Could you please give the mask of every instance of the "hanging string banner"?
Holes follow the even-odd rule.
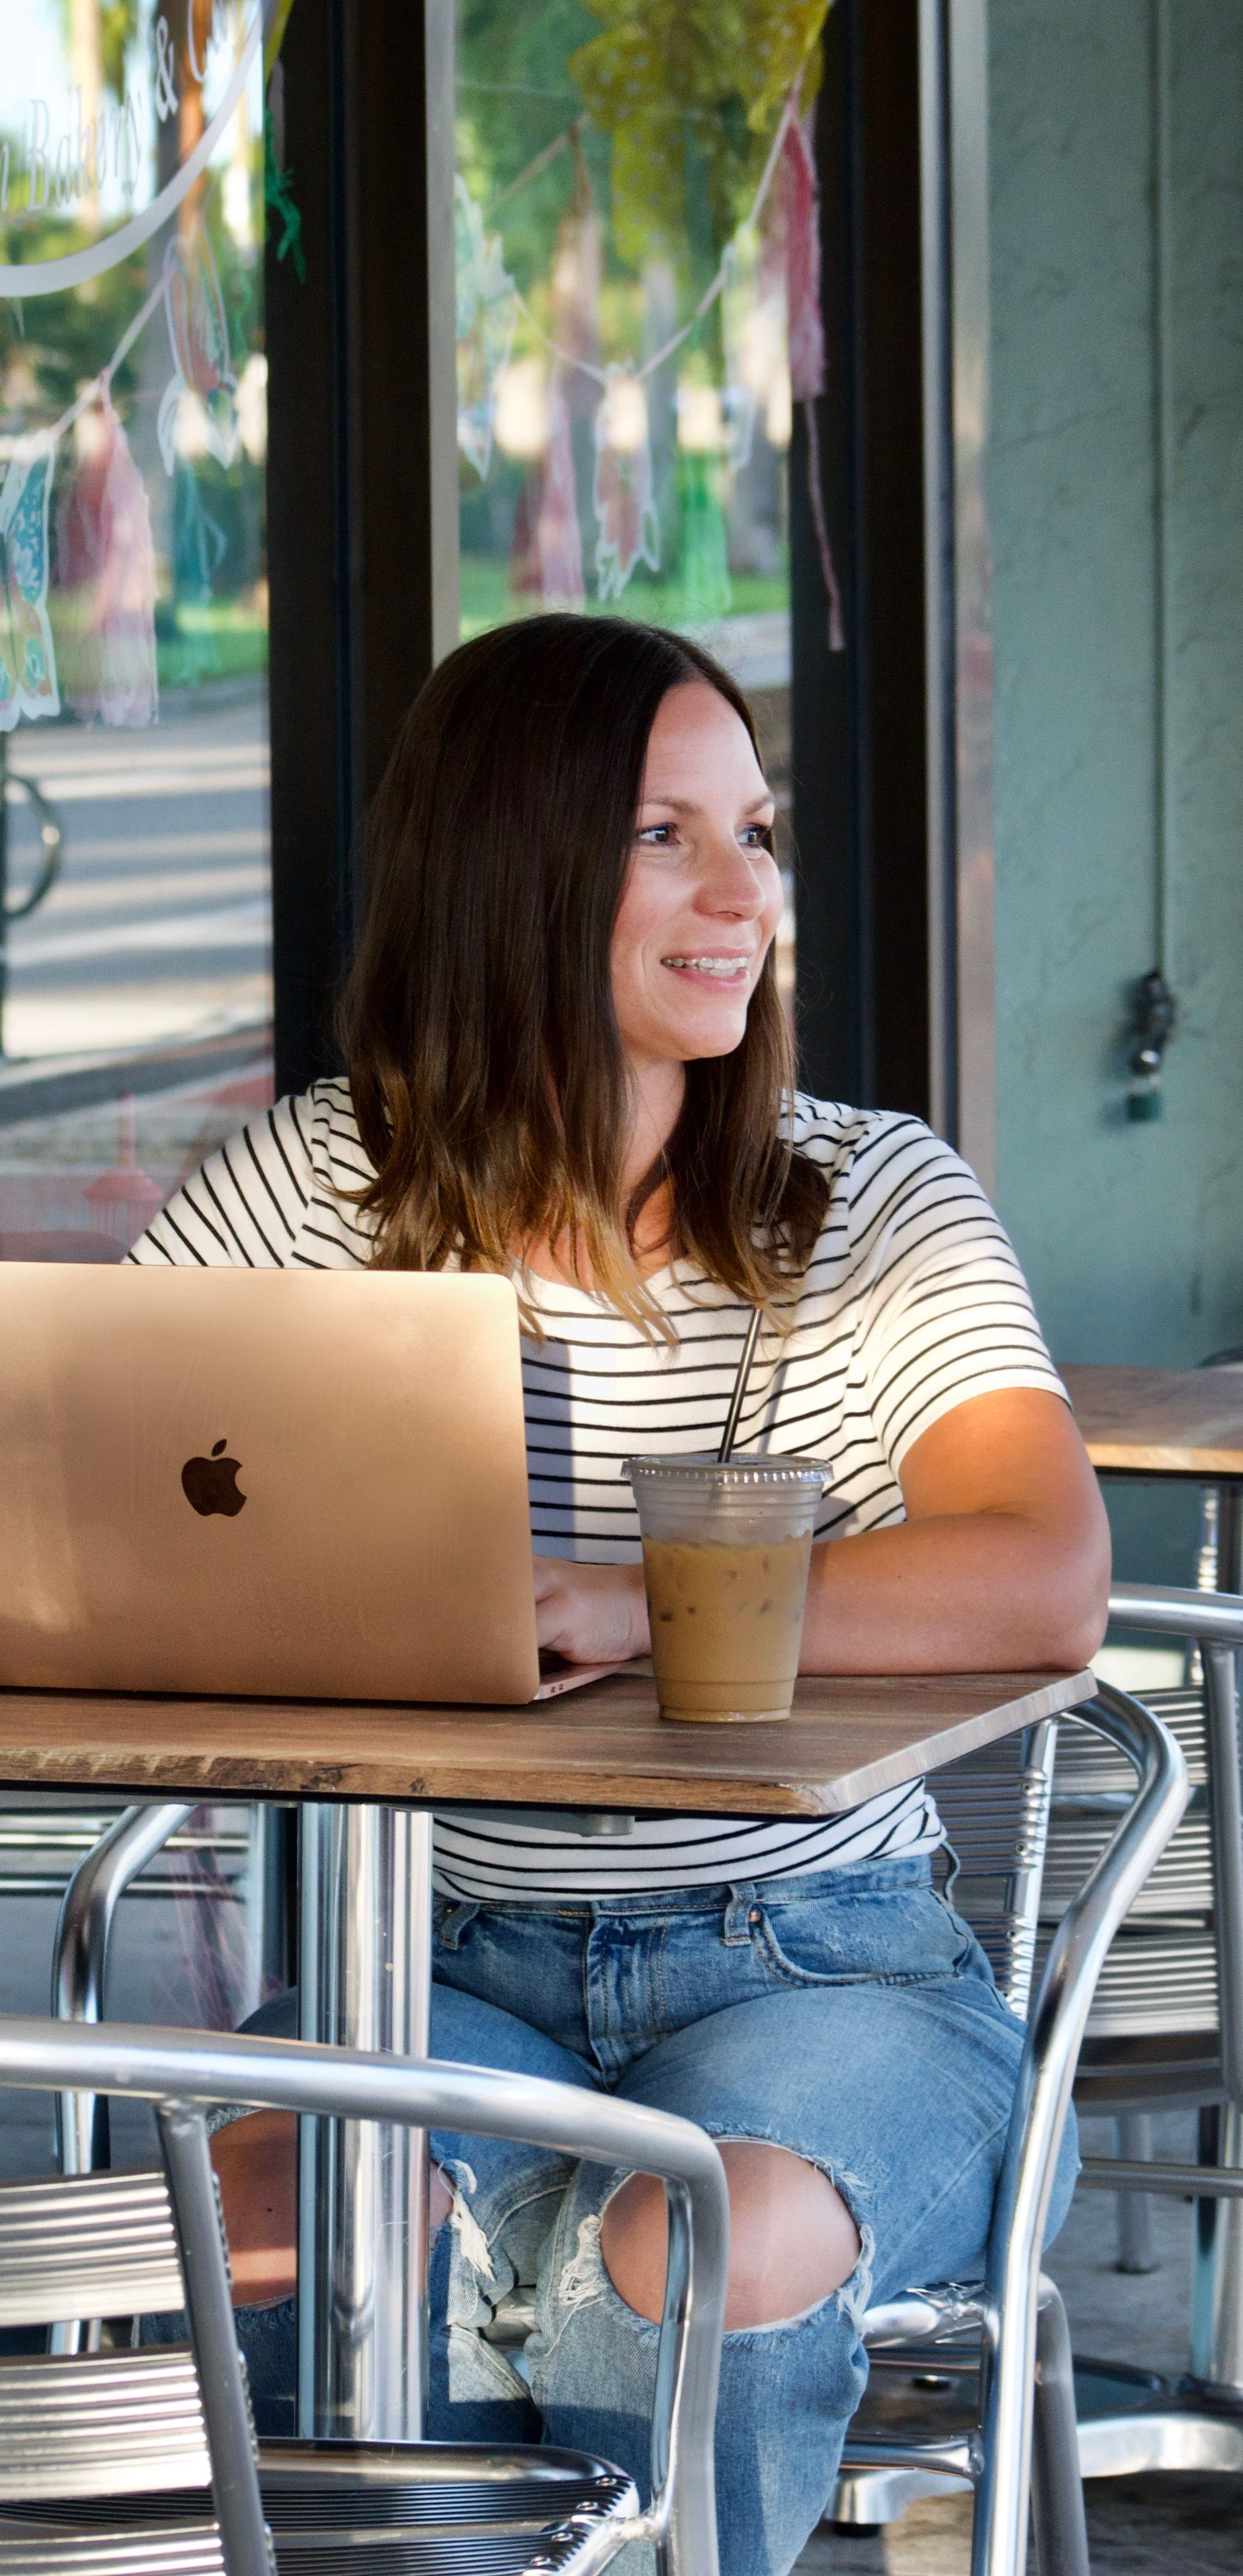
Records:
[[[99,484],[98,496],[83,500],[91,523],[63,517],[57,525],[75,532],[77,573],[67,586],[81,591],[89,576],[95,587],[89,614],[74,604],[79,629],[84,616],[100,656],[123,641],[129,677],[115,688],[97,676],[72,691],[72,700],[111,722],[144,723],[154,718],[154,630],[145,630],[155,611],[149,521],[136,499],[132,462],[111,399],[112,377],[150,320],[163,309],[169,336],[172,372],[159,408],[157,435],[166,472],[175,472],[177,414],[184,398],[197,403],[205,445],[226,465],[238,452],[237,381],[229,362],[224,306],[206,231],[197,223],[189,235],[169,243],[160,279],[132,319],[105,366],[53,425],[15,442],[0,495],[0,733],[12,729],[23,715],[28,720],[58,715],[61,704],[49,611],[49,505],[59,443],[87,414],[100,410],[102,471],[87,463]]]
[[[13,458],[0,493],[0,732],[11,730],[21,714],[31,718],[58,715],[60,704],[54,652],[47,607],[49,501],[55,460],[55,441],[47,435],[30,442],[25,456]]]
[[[659,370],[688,341],[726,289],[737,254],[737,237],[725,246],[717,269],[688,319],[640,367],[600,368],[562,348],[543,328],[511,278],[507,281],[517,307],[537,336],[562,365],[584,375],[605,389],[613,376],[624,372],[639,384]],[[754,200],[739,230],[740,236],[754,229],[763,211],[791,121],[797,119],[797,95],[793,91],[785,102]],[[499,258],[501,244],[498,236],[489,237]]]
[[[61,696],[81,722],[99,721],[112,728],[145,726],[155,721],[158,693],[155,618],[157,571],[147,491],[108,393],[104,391],[97,408],[80,423],[78,473],[70,479],[57,507],[57,588],[62,608],[59,630]]]
[[[658,572],[660,552],[645,386],[684,347],[735,282],[780,173],[783,198],[774,234],[784,270],[790,398],[800,403],[806,418],[809,502],[828,605],[828,642],[833,652],[845,649],[844,620],[823,503],[816,405],[825,385],[825,356],[820,301],[819,189],[812,150],[799,113],[799,81],[786,94],[752,202],[689,317],[642,362],[600,365],[568,348],[540,322],[504,265],[501,236],[485,230],[484,216],[460,176],[457,180],[459,447],[483,481],[490,467],[498,382],[509,359],[519,313],[554,361],[554,377],[578,376],[600,388],[593,428],[594,460],[592,499],[597,528],[595,566],[600,600],[618,599],[639,562]],[[749,454],[755,401],[744,387],[728,387],[717,399],[717,418],[731,462],[744,465]],[[498,206],[579,138],[581,119],[542,151],[494,203]],[[555,464],[559,521],[566,524],[569,442],[561,430]],[[701,517],[717,522],[702,473]],[[549,407],[549,429],[563,418],[564,406],[555,392]],[[555,589],[565,596],[564,574]],[[715,587],[725,582],[723,562]]]
[[[816,404],[825,389],[826,363],[820,296],[820,191],[813,155],[803,126],[794,118],[788,125],[783,143],[787,175],[785,210],[788,340],[792,400],[802,402],[807,427],[808,495],[829,607],[828,638],[831,651],[844,650],[845,634],[841,600],[825,517]]]

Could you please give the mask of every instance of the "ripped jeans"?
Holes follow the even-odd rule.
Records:
[[[553,1906],[436,1902],[432,2044],[435,2055],[597,2088],[691,2117],[719,2139],[767,2140],[820,2167],[847,2201],[861,2237],[861,2259],[846,2285],[799,2316],[724,2336],[716,2448],[722,2576],[785,2576],[831,2501],[845,2431],[867,2381],[858,2323],[866,2304],[916,2286],[980,2273],[1024,2030],[1001,2000],[972,1931],[933,1888],[927,1857],[869,1861],[808,1877]],[[434,2134],[432,2150],[456,2187],[453,2219],[438,2238],[432,2272],[434,2340],[429,2433],[440,2439],[537,2439],[601,2454],[629,2472],[645,2498],[657,2328],[631,2310],[613,2288],[600,2257],[600,2215],[621,2177],[526,2145]],[[524,2352],[525,2377],[478,2332],[516,2279],[537,2279],[536,2329]],[[1065,2217],[1077,2168],[1072,2120],[1060,2160],[1050,2234]],[[289,2317],[287,2375],[293,2374],[292,2308],[238,2315],[246,2345]]]

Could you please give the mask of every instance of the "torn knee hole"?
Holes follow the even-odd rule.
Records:
[[[854,2279],[866,2257],[866,2240],[846,2200],[824,2170],[790,2149],[764,2141],[737,2139],[720,2141],[730,2195],[731,2247],[725,2323],[728,2330],[777,2325],[804,2316]],[[667,2256],[667,2229],[663,2188],[651,2177],[632,2176],[611,2196],[603,2215],[599,2245],[611,2285],[635,2312],[654,2322],[662,2315]]]
[[[778,2325],[807,2314],[851,2280],[861,2261],[864,2240],[847,2200],[823,2168],[789,2148],[766,2141],[740,2139],[720,2142],[731,2198],[731,2256],[725,2325],[733,2329]]]

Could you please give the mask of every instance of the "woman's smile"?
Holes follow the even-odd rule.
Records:
[[[737,982],[747,979],[751,966],[755,962],[754,951],[736,954],[720,954],[668,955],[662,958],[661,964],[687,979],[720,982]]]

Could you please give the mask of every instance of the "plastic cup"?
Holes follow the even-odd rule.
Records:
[[[640,1520],[654,1668],[662,1718],[699,1723],[765,1722],[788,1718],[798,1669],[814,1521],[830,1471],[818,1461],[797,1457],[720,1462],[710,1457],[635,1456],[625,1462]]]

